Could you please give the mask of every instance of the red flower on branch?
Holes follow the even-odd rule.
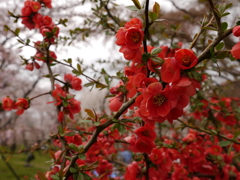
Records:
[[[23,98],[18,98],[18,99],[15,103],[13,107],[13,109],[16,109],[17,110],[16,114],[19,115],[23,114],[25,110],[29,108],[29,105],[28,100],[27,100]]]
[[[13,109],[14,103],[14,102],[11,98],[7,97],[3,98],[2,99],[2,107],[5,111],[9,111]]]
[[[197,57],[192,50],[188,49],[180,49],[177,51],[176,52],[174,56],[176,60],[178,63],[180,69],[189,69],[193,67],[197,64],[198,60]]]

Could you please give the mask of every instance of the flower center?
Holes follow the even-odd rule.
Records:
[[[132,32],[131,35],[131,40],[136,43],[140,40],[140,34],[137,32]]]
[[[186,66],[190,66],[191,62],[190,57],[188,55],[184,55],[182,58],[182,64]]]
[[[161,106],[166,100],[166,99],[162,94],[158,94],[154,96],[153,99],[153,104],[155,104],[157,106]]]

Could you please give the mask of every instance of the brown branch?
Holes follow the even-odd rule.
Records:
[[[214,9],[216,9],[213,4],[212,0],[208,0],[212,11],[217,24],[218,31],[218,35],[219,35],[223,33],[221,24],[221,20],[219,16],[218,18],[218,16]]]
[[[217,44],[232,33],[232,31],[233,27],[229,29],[222,33],[223,34],[218,35],[218,37],[213,41],[212,42],[198,57],[198,63],[202,62],[203,60],[211,58],[210,49],[214,48]]]
[[[84,148],[84,152],[82,153],[86,153],[90,148],[97,140],[97,138],[101,131],[108,127],[109,126],[115,123],[115,122],[110,119],[110,120],[105,123],[101,125],[96,127],[96,129],[93,134],[91,138],[85,146]],[[130,106],[134,103],[136,98],[140,95],[139,91],[134,97],[124,104],[118,112],[114,115],[112,119],[118,119]],[[74,166],[77,159],[78,159],[78,155],[74,155],[70,163],[67,168],[67,170],[65,174],[66,179],[67,178],[71,175],[70,168]]]
[[[197,130],[205,133],[211,135],[215,135],[219,137],[232,142],[236,144],[239,144],[240,146],[240,142],[233,139],[231,139],[222,135],[223,134],[217,134],[215,133],[201,128],[193,125],[190,125],[186,123],[181,120],[177,119],[177,121],[181,122],[181,123],[185,125],[183,126],[189,127],[189,128]]]

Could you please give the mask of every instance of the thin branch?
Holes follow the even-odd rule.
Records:
[[[203,132],[210,135],[215,135],[224,139],[232,142],[236,144],[239,144],[240,146],[240,142],[233,139],[231,139],[220,134],[217,134],[213,132],[206,130],[196,126],[192,125],[186,123],[181,120],[177,119],[177,121],[178,121],[185,125],[185,126],[190,128],[193,129]]]
[[[215,11],[216,8],[214,6],[212,0],[208,0],[212,11],[217,24],[218,31],[218,35],[222,34],[223,33],[221,25],[221,19],[220,19]]]
[[[223,34],[218,35],[218,37],[213,41],[212,42],[198,57],[198,63],[202,62],[203,60],[211,58],[210,49],[214,48],[217,44],[232,33],[232,31],[233,27],[229,29],[222,33]]]
[[[115,121],[110,120],[105,123],[101,125],[96,127],[96,129],[93,134],[93,135],[86,145],[85,145],[84,149],[84,153],[86,153],[90,148],[97,140],[98,135],[100,134],[102,130],[103,130],[109,126],[115,123],[113,122]],[[113,119],[118,119],[130,106],[134,103],[136,98],[141,94],[139,93],[137,93],[134,97],[124,104],[121,108],[113,117]],[[74,155],[70,163],[67,168],[67,170],[65,176],[66,178],[70,176],[71,175],[70,168],[71,167],[73,167],[75,163],[78,158],[78,155]]]

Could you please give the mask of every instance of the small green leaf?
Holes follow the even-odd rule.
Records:
[[[226,22],[225,22],[221,23],[222,32],[223,31],[225,31],[228,27],[228,23]]]
[[[99,126],[100,124],[100,122],[94,122],[94,126]]]
[[[219,145],[223,147],[230,145],[232,143],[229,141],[221,141],[220,140]]]
[[[155,62],[159,63],[161,66],[164,62],[164,60],[162,58],[158,57],[151,57],[151,59]]]
[[[151,50],[151,55],[152,55],[154,56],[158,54],[163,50],[159,47],[155,48]]]
[[[215,57],[218,59],[222,59],[226,58],[229,54],[229,52],[227,51],[222,51],[218,53]]]
[[[76,147],[76,145],[72,143],[68,144],[68,147],[73,150],[77,152],[78,152],[78,147]]]
[[[135,6],[126,6],[127,9],[134,11],[138,11],[139,9]]]
[[[77,169],[73,168],[75,167],[70,167],[70,172],[73,173],[77,173],[78,172]]]
[[[134,4],[137,8],[137,9],[141,9],[141,5],[139,1],[137,0],[132,0]]]
[[[219,51],[222,49],[223,49],[224,45],[224,42],[220,42],[215,48],[218,52]]]
[[[158,15],[157,14],[153,12],[149,12],[149,16],[152,21],[155,21],[157,19]]]
[[[86,159],[86,155],[83,153],[82,153],[78,155],[78,158],[84,160]]]

